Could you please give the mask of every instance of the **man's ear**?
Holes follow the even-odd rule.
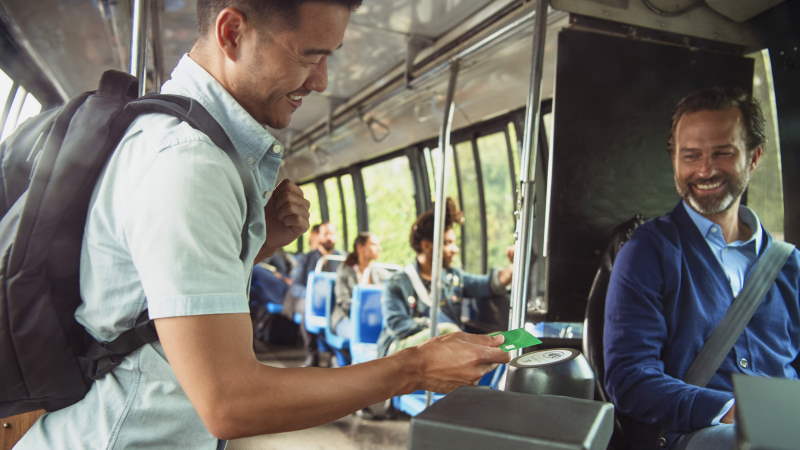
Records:
[[[240,11],[234,8],[229,7],[221,10],[216,19],[214,31],[217,45],[227,58],[234,61],[238,60],[241,47],[242,36],[247,23],[244,14]]]
[[[752,152],[749,163],[751,172],[756,169],[763,154],[763,146],[757,146]]]

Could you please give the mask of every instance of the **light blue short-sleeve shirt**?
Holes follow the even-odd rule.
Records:
[[[109,341],[133,326],[140,313],[147,308],[150,318],[249,312],[247,292],[254,258],[266,239],[264,208],[275,184],[282,157],[282,147],[263,126],[255,121],[211,75],[185,54],[161,92],[188,96],[200,102],[226,131],[241,159],[250,169],[256,192],[246,193],[243,182],[231,159],[202,133],[168,115],[152,114],[140,117],[131,125],[103,172],[92,196],[82,247],[80,274],[82,302],[74,316],[98,340]],[[43,416],[15,448],[23,449],[165,449],[169,448],[216,449],[217,439],[207,431],[180,386],[158,342],[134,351],[112,372],[93,384],[83,401]],[[249,246],[242,253],[242,230],[247,227]],[[256,210],[255,220],[246,224],[248,207]]]

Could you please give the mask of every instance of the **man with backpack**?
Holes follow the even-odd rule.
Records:
[[[205,127],[165,114],[145,114],[133,120],[100,174],[89,203],[80,252],[80,301],[74,317],[97,341],[115,343],[133,329],[137,339],[148,343],[111,360],[79,402],[44,415],[18,444],[18,449],[137,448],[175,448],[216,449],[227,439],[272,432],[289,431],[325,423],[389,397],[423,388],[443,392],[474,382],[495,364],[508,361],[508,355],[497,348],[503,338],[455,333],[382,359],[339,369],[269,367],[258,362],[252,350],[252,331],[248,313],[247,282],[253,264],[298,237],[308,226],[308,203],[297,186],[285,179],[274,188],[283,150],[264,127],[285,128],[307,94],[327,88],[327,57],[340,46],[351,11],[359,5],[360,0],[315,0],[290,2],[254,0],[198,0],[200,37],[190,53],[182,58],[161,92],[186,96],[210,112],[236,151],[227,156],[218,136],[201,132]],[[158,342],[140,324],[143,315],[154,321]]]

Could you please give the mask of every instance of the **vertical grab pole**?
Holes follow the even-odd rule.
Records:
[[[439,146],[442,157],[438,168],[438,173],[436,177],[436,194],[434,220],[433,254],[431,280],[431,302],[430,315],[431,337],[435,337],[438,333],[438,310],[442,295],[442,277],[443,239],[445,220],[445,194],[446,180],[450,165],[450,157],[452,152],[450,148],[450,136],[452,127],[454,104],[453,102],[460,64],[457,59],[450,64],[450,72],[441,130],[439,138]],[[432,399],[432,394],[429,390],[426,394],[426,406],[430,406]]]
[[[137,77],[139,81],[139,96],[144,95],[146,91],[146,51],[148,12],[147,14],[149,0],[134,0],[133,6],[132,25],[131,48],[131,57],[129,73]]]
[[[514,260],[509,320],[509,330],[523,327],[525,322],[529,292],[530,269],[532,260],[532,245],[534,241],[534,214],[535,188],[534,177],[538,151],[540,114],[540,103],[544,48],[546,33],[548,0],[536,0],[536,10],[533,34],[532,53],[532,64],[530,76],[530,82],[525,115],[525,124],[520,169],[519,194],[517,198],[515,244],[515,256]],[[522,354],[521,350],[514,350],[511,356],[516,357]]]

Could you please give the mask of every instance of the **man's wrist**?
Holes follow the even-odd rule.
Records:
[[[400,395],[410,393],[420,389],[421,383],[424,372],[424,359],[422,355],[422,351],[418,346],[408,348],[389,356],[385,359],[392,361],[395,366],[392,371],[400,376],[398,380],[393,378],[397,391],[394,395]]]
[[[274,247],[264,244],[259,251],[255,260],[256,264],[257,263],[273,255],[280,247]]]

